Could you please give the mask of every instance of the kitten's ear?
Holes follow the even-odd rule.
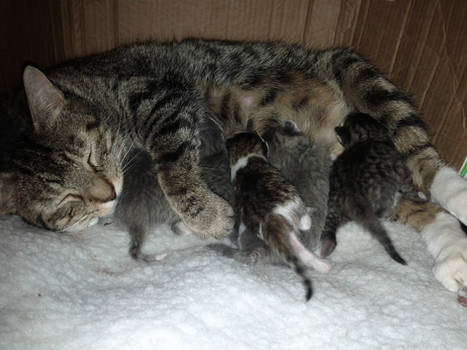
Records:
[[[294,121],[286,121],[283,128],[284,132],[289,135],[296,135],[300,134],[300,130]]]
[[[31,66],[27,66],[24,71],[23,76],[23,81],[28,102],[29,107],[31,114],[35,131],[40,133],[53,125],[60,113],[65,103],[65,99],[63,93],[49,81],[45,75],[39,70]]]
[[[254,127],[253,119],[248,119],[247,123],[246,130],[251,132],[255,132]]]
[[[335,128],[335,131],[337,135],[337,138],[340,144],[345,147],[350,141],[350,135],[348,131],[345,127],[344,127],[339,126]]]
[[[16,209],[16,201],[15,199],[17,182],[17,178],[15,174],[11,173],[0,172],[0,215],[11,215],[16,214],[17,210]]]

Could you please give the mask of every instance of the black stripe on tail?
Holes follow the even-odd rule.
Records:
[[[289,254],[286,258],[287,262],[293,266],[297,274],[302,277],[303,283],[305,287],[306,293],[306,301],[310,300],[313,294],[312,282],[310,278],[306,275],[307,269],[302,264],[297,257],[290,255]]]

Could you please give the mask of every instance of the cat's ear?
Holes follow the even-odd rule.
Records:
[[[15,198],[17,190],[17,178],[15,174],[6,172],[0,172],[0,215],[11,215],[16,214],[17,210],[16,209],[16,202]]]
[[[45,75],[39,70],[31,66],[27,66],[24,71],[23,76],[23,81],[28,102],[29,107],[31,114],[35,131],[40,133],[53,126],[65,103],[65,99],[63,93],[49,81]]]

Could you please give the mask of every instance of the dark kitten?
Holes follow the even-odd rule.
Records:
[[[402,157],[395,148],[389,132],[384,125],[368,115],[360,113],[355,113],[348,116],[343,127],[336,127],[336,132],[345,150],[335,161],[331,170],[328,212],[325,225],[321,239],[321,256],[328,256],[336,248],[336,232],[339,227],[349,221],[355,221],[369,231],[383,246],[392,259],[401,264],[406,264],[405,260],[399,255],[379,219],[389,212],[397,203],[401,192],[415,198],[416,195],[411,185],[409,172],[405,165]]]
[[[241,221],[249,232],[253,233],[262,238],[267,245],[287,263],[295,267],[295,271],[303,278],[307,291],[306,297],[308,301],[312,294],[311,281],[306,273],[308,266],[321,271],[329,271],[329,265],[309,251],[304,247],[297,237],[296,232],[311,229],[311,219],[308,210],[294,187],[283,178],[278,170],[266,160],[267,148],[265,143],[256,133],[244,132],[236,134],[226,141],[231,167],[232,180],[235,184],[236,194],[236,203]],[[241,238],[243,232],[239,232]]]
[[[178,216],[169,205],[157,181],[157,177],[154,171],[154,162],[148,153],[140,149],[132,149],[128,154],[124,163],[124,178],[122,192],[115,210],[114,217],[116,221],[124,226],[128,231],[131,237],[129,253],[135,259],[141,259],[147,261],[154,260],[150,257],[141,253],[141,247],[148,231],[155,226],[162,224],[173,224],[180,220]]]
[[[115,219],[128,230],[131,238],[129,253],[135,259],[141,259],[147,261],[153,261],[154,257],[141,253],[141,248],[148,231],[155,226],[163,224],[170,224],[175,233],[182,234],[189,231],[169,204],[158,182],[155,170],[155,163],[148,152],[134,148],[128,154],[123,161],[124,177],[123,188],[115,212]],[[200,149],[200,159],[201,177],[210,189],[232,205],[234,201],[234,189],[228,178],[224,174],[229,172],[229,166],[224,142],[217,142],[223,140],[220,129],[213,121],[207,120],[201,127],[201,133],[205,134]]]

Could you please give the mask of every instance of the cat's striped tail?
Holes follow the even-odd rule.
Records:
[[[375,67],[351,49],[335,49],[321,52],[316,55],[321,62],[316,65],[323,69],[316,74],[326,74],[326,79],[336,81],[343,92],[347,104],[362,112],[367,113],[376,118],[386,125],[393,135],[396,148],[406,158],[406,163],[411,173],[414,184],[427,195],[431,194],[430,189],[436,174],[444,164],[441,160],[438,153],[432,144],[424,123],[419,117],[419,112],[405,93],[400,90]]]

